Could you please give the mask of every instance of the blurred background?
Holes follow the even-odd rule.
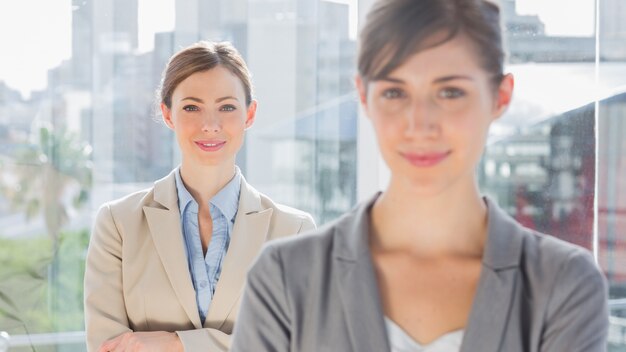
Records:
[[[372,0],[26,0],[0,3],[0,332],[0,351],[85,351],[81,282],[93,215],[101,203],[149,186],[180,163],[174,137],[157,115],[155,93],[167,60],[176,51],[198,40],[229,40],[241,51],[251,70],[259,106],[257,118],[238,157],[238,164],[249,182],[275,200],[311,212],[319,225],[332,220],[387,184],[389,174],[378,153],[372,129],[359,110],[353,84],[356,65],[356,32]],[[501,0],[508,51],[507,70],[516,76],[516,88],[513,106],[493,127],[483,160],[477,170],[482,189],[522,223],[592,250],[610,283],[611,309],[610,351],[626,351],[626,176],[626,130],[626,3],[622,0]]]

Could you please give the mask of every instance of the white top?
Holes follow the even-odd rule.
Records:
[[[389,318],[385,317],[385,323],[391,349],[391,352],[458,352],[460,349],[464,333],[463,329],[450,332],[443,335],[429,344],[423,346],[417,342],[400,327]]]

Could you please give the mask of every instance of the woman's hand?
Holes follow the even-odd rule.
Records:
[[[154,332],[127,332],[103,343],[99,348],[99,352],[129,352],[152,351],[158,352],[161,351],[183,351],[183,346],[177,334],[176,333],[161,331]]]

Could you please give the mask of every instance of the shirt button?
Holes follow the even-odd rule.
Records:
[[[207,285],[207,281],[203,280],[204,281],[200,281],[200,288],[202,288],[202,289],[206,287]]]

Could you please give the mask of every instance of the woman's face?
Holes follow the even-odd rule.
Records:
[[[369,82],[366,87],[357,76],[357,85],[363,106],[374,127],[382,155],[391,170],[392,182],[403,180],[422,193],[429,194],[439,193],[456,185],[474,185],[474,170],[483,150],[490,124],[503,113],[509,103],[513,88],[513,77],[507,74],[499,87],[494,88],[489,74],[480,65],[468,39],[458,36],[441,45],[418,52],[384,78]]]
[[[209,70],[195,73],[184,80],[176,87],[172,95],[171,108],[161,105],[165,123],[174,131],[182,154],[183,163],[191,163],[195,165],[234,165],[236,154],[242,145],[245,130],[253,124],[256,110],[255,100],[247,108],[243,85],[238,77],[222,66],[218,66]]]

